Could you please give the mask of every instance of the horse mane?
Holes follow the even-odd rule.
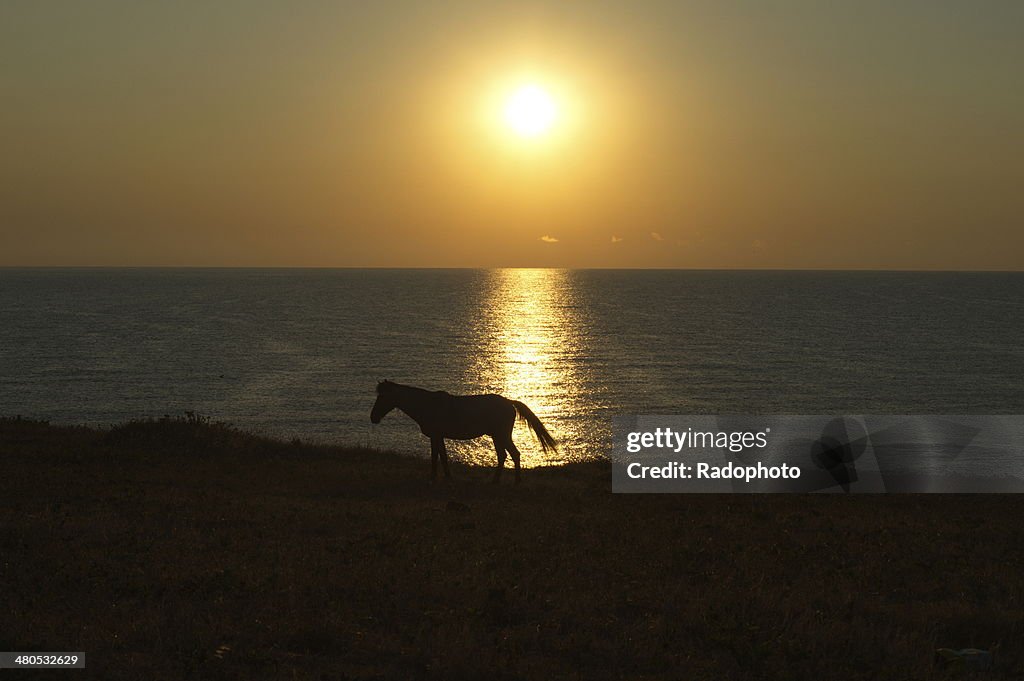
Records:
[[[429,393],[433,392],[426,389],[397,383],[386,379],[377,384],[376,389],[377,394],[380,395],[386,392],[396,392],[396,389],[401,391],[421,393]],[[448,394],[442,391],[435,391],[438,393]]]

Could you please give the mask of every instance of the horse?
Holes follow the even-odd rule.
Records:
[[[536,415],[523,403],[495,394],[470,395],[466,396],[452,395],[444,391],[433,391],[383,380],[376,387],[377,397],[370,414],[371,423],[377,424],[393,409],[400,409],[418,424],[422,433],[431,440],[432,478],[436,479],[439,458],[446,478],[450,479],[445,439],[468,440],[488,435],[492,438],[497,457],[497,468],[492,482],[499,481],[507,456],[511,455],[514,464],[516,484],[520,483],[520,453],[513,442],[512,433],[517,417],[526,421],[538,440],[544,452],[557,451],[557,443]]]

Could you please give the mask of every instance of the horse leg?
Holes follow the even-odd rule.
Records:
[[[514,463],[515,473],[515,483],[520,484],[520,452],[514,444],[510,437],[506,445]]]
[[[441,447],[443,447],[443,439],[435,438],[431,438],[431,456],[432,464],[431,468],[432,474],[432,480],[436,480],[439,455],[440,451],[439,442]]]
[[[446,448],[446,444],[443,438],[439,438],[439,452],[445,478],[447,480],[451,479],[448,462],[448,457]]]
[[[503,442],[497,438],[492,436],[493,441],[497,456],[497,467],[492,482],[498,484],[507,455],[505,447]]]

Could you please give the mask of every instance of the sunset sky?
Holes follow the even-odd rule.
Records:
[[[358,2],[42,2],[11,0],[0,5],[0,265],[207,266],[455,266],[1024,269],[1024,2],[797,2]]]

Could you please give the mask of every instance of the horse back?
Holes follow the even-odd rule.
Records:
[[[457,439],[470,439],[484,435],[503,434],[510,431],[515,419],[515,408],[509,400],[497,394],[480,394],[482,395],[451,396],[451,409],[445,420],[446,437]]]

